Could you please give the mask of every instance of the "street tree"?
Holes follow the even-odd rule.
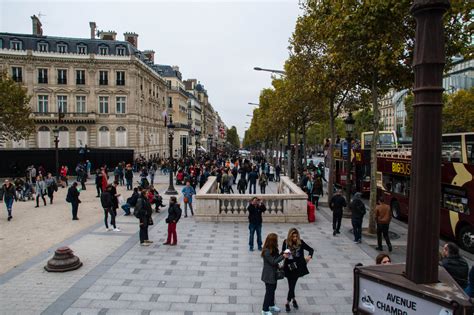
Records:
[[[239,149],[240,147],[240,142],[239,137],[237,132],[237,128],[234,126],[231,127],[231,128],[227,130],[226,139],[226,141],[232,145],[233,149]]]
[[[13,140],[18,141],[22,139],[26,139],[35,129],[34,120],[31,116],[32,111],[29,105],[30,97],[27,93],[27,89],[23,87],[12,79],[6,72],[0,72],[0,140]]]

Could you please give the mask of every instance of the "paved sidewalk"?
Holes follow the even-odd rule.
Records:
[[[137,233],[138,225],[134,217],[117,217],[122,233],[105,232],[101,222],[63,242],[72,248],[84,263],[83,268],[63,274],[47,273],[42,268],[51,255],[47,252],[32,259],[15,270],[0,276],[0,314],[197,314],[260,314],[264,293],[264,285],[261,280],[262,260],[257,251],[248,252],[248,225],[243,223],[197,223],[192,217],[184,218],[178,223],[178,246],[172,247],[162,245],[166,235],[165,212],[155,216],[155,224],[150,230],[150,237],[155,243],[149,247],[139,247]],[[296,296],[300,305],[299,314],[351,314],[352,298],[352,270],[355,263],[371,264],[374,260],[344,234],[333,238],[331,225],[325,216],[318,212],[316,222],[309,224],[264,224],[262,237],[271,232],[278,233],[280,246],[290,226],[300,228],[302,238],[316,250],[313,261],[309,265],[310,274],[298,281]],[[287,284],[285,280],[279,282],[276,295],[278,304],[283,308],[287,290]]]

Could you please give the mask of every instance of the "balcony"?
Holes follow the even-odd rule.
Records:
[[[66,113],[63,113],[64,117],[62,119],[61,124],[95,124],[96,122],[97,114],[94,112],[70,112]],[[48,112],[33,112],[35,123],[40,124],[40,123],[45,124],[59,124],[58,113]]]

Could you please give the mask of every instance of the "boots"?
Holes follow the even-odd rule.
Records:
[[[8,211],[8,220],[9,222],[12,218],[11,212],[13,211],[9,210]]]

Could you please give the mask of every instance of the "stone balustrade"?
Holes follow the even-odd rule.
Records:
[[[195,217],[197,221],[226,222],[247,222],[248,218],[247,207],[251,198],[256,196],[263,200],[267,210],[263,215],[263,222],[276,222],[299,223],[307,222],[307,195],[287,177],[282,176],[278,189],[278,194],[221,194],[217,192],[218,187],[216,177],[209,177],[207,182],[200,190],[195,197]]]

